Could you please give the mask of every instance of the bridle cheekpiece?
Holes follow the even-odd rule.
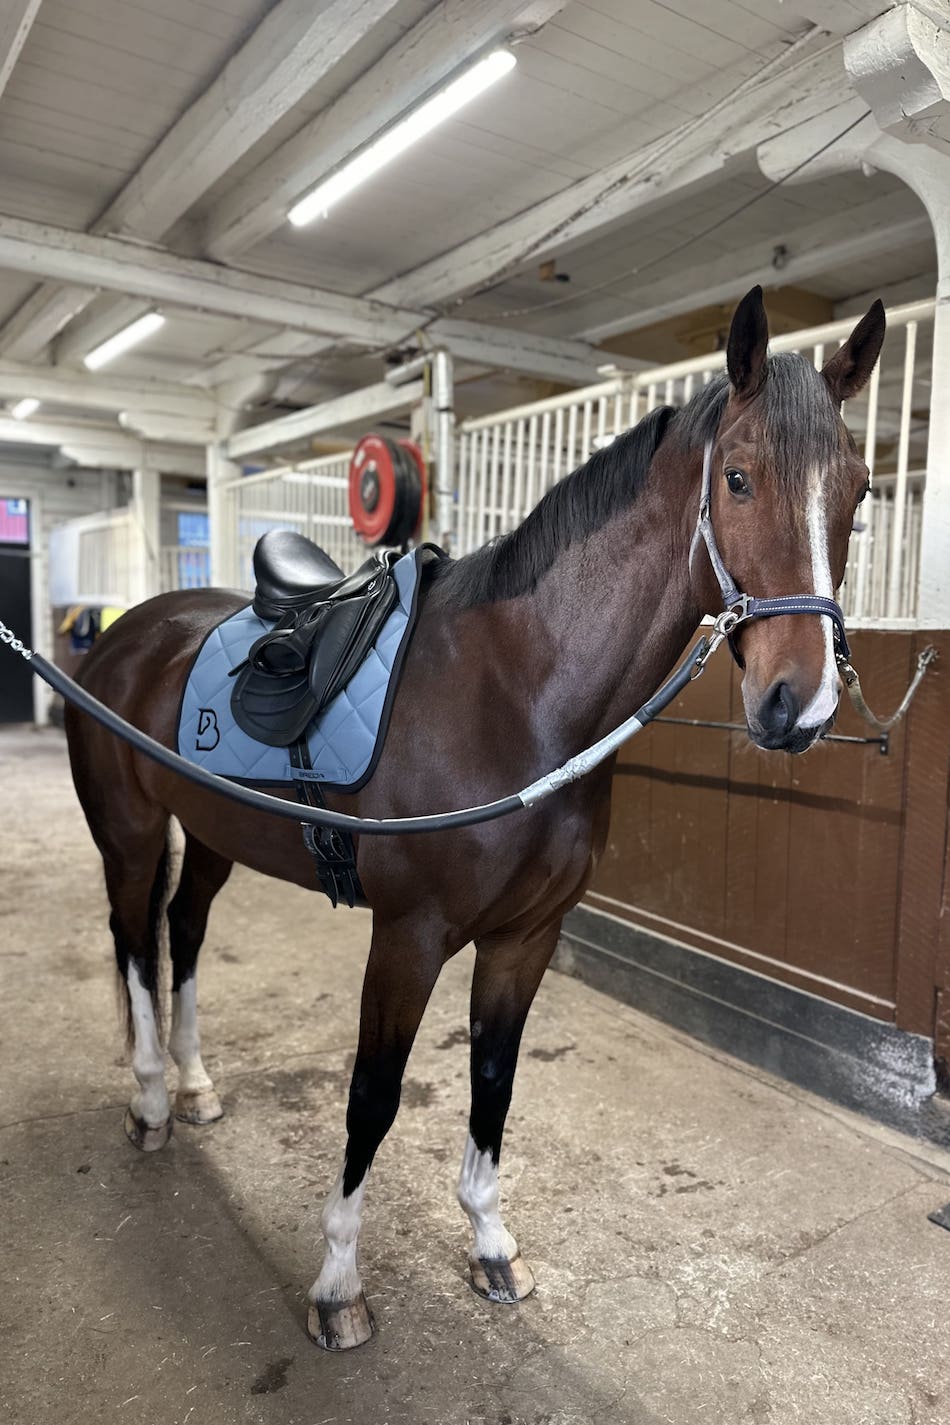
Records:
[[[801,594],[767,598],[760,598],[742,592],[723,561],[716,538],[711,516],[711,480],[713,441],[709,440],[705,445],[699,514],[693,542],[694,549],[702,538],[721,592],[724,609],[714,620],[714,631],[710,638],[709,654],[723,639],[727,639],[736,662],[743,666],[735,641],[735,632],[741,624],[757,619],[787,615],[814,614],[832,619],[836,662],[841,666],[850,659],[843,612],[839,604],[833,599],[815,594]]]

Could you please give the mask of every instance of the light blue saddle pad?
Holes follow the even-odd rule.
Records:
[[[213,629],[207,636],[195,660],[183,694],[178,727],[178,750],[182,756],[207,770],[236,781],[265,785],[285,784],[303,776],[335,790],[355,791],[371,777],[384,739],[404,654],[412,631],[418,598],[420,561],[425,551],[418,549],[400,559],[393,568],[400,599],[381,629],[375,644],[345,688],[329,704],[309,728],[307,736],[312,771],[304,773],[291,767],[288,749],[268,746],[248,736],[235,724],[229,703],[234,682],[229,672],[244,660],[251,645],[274,625],[257,617],[250,604]]]

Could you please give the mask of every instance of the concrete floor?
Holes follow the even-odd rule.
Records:
[[[369,1346],[345,1356],[324,1355],[305,1336],[305,1291],[320,1265],[319,1206],[337,1170],[370,918],[285,887],[277,900],[252,873],[237,872],[215,906],[199,978],[207,1061],[223,1094],[228,1117],[206,1130],[180,1126],[165,1152],[144,1157],[126,1143],[120,1123],[132,1080],[117,1028],[105,899],[97,859],[71,790],[62,737],[23,730],[0,733],[0,1002],[3,1006],[0,1058],[0,1419],[25,1425],[117,1420],[123,1425],[348,1425],[734,1424],[945,1425],[950,1421],[950,1234],[927,1221],[927,1213],[950,1199],[950,1161],[704,1049],[571,980],[550,974],[529,1023],[502,1164],[508,1219],[539,1281],[536,1296],[517,1308],[486,1305],[465,1286],[467,1227],[453,1196],[467,1118],[466,955],[444,974],[409,1067],[401,1114],[376,1163],[362,1245],[364,1280],[381,1332]]]

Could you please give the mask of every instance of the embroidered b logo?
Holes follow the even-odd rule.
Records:
[[[216,713],[213,709],[199,708],[198,718],[197,735],[195,746],[196,750],[205,751],[214,750],[218,744],[220,737]]]

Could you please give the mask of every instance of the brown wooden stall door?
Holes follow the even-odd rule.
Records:
[[[929,674],[908,719],[892,734],[887,757],[875,745],[824,744],[803,757],[761,753],[742,732],[660,725],[632,743],[617,762],[609,844],[590,893],[590,905],[820,996],[932,1036],[938,988],[950,974],[938,969],[937,945],[944,880],[950,753],[950,635],[939,635],[945,667]],[[870,703],[889,714],[908,686],[923,639],[912,633],[867,631],[853,635],[854,656]],[[711,721],[743,722],[739,672],[722,656],[681,697],[668,715]],[[872,732],[845,704],[836,730],[859,738]]]

